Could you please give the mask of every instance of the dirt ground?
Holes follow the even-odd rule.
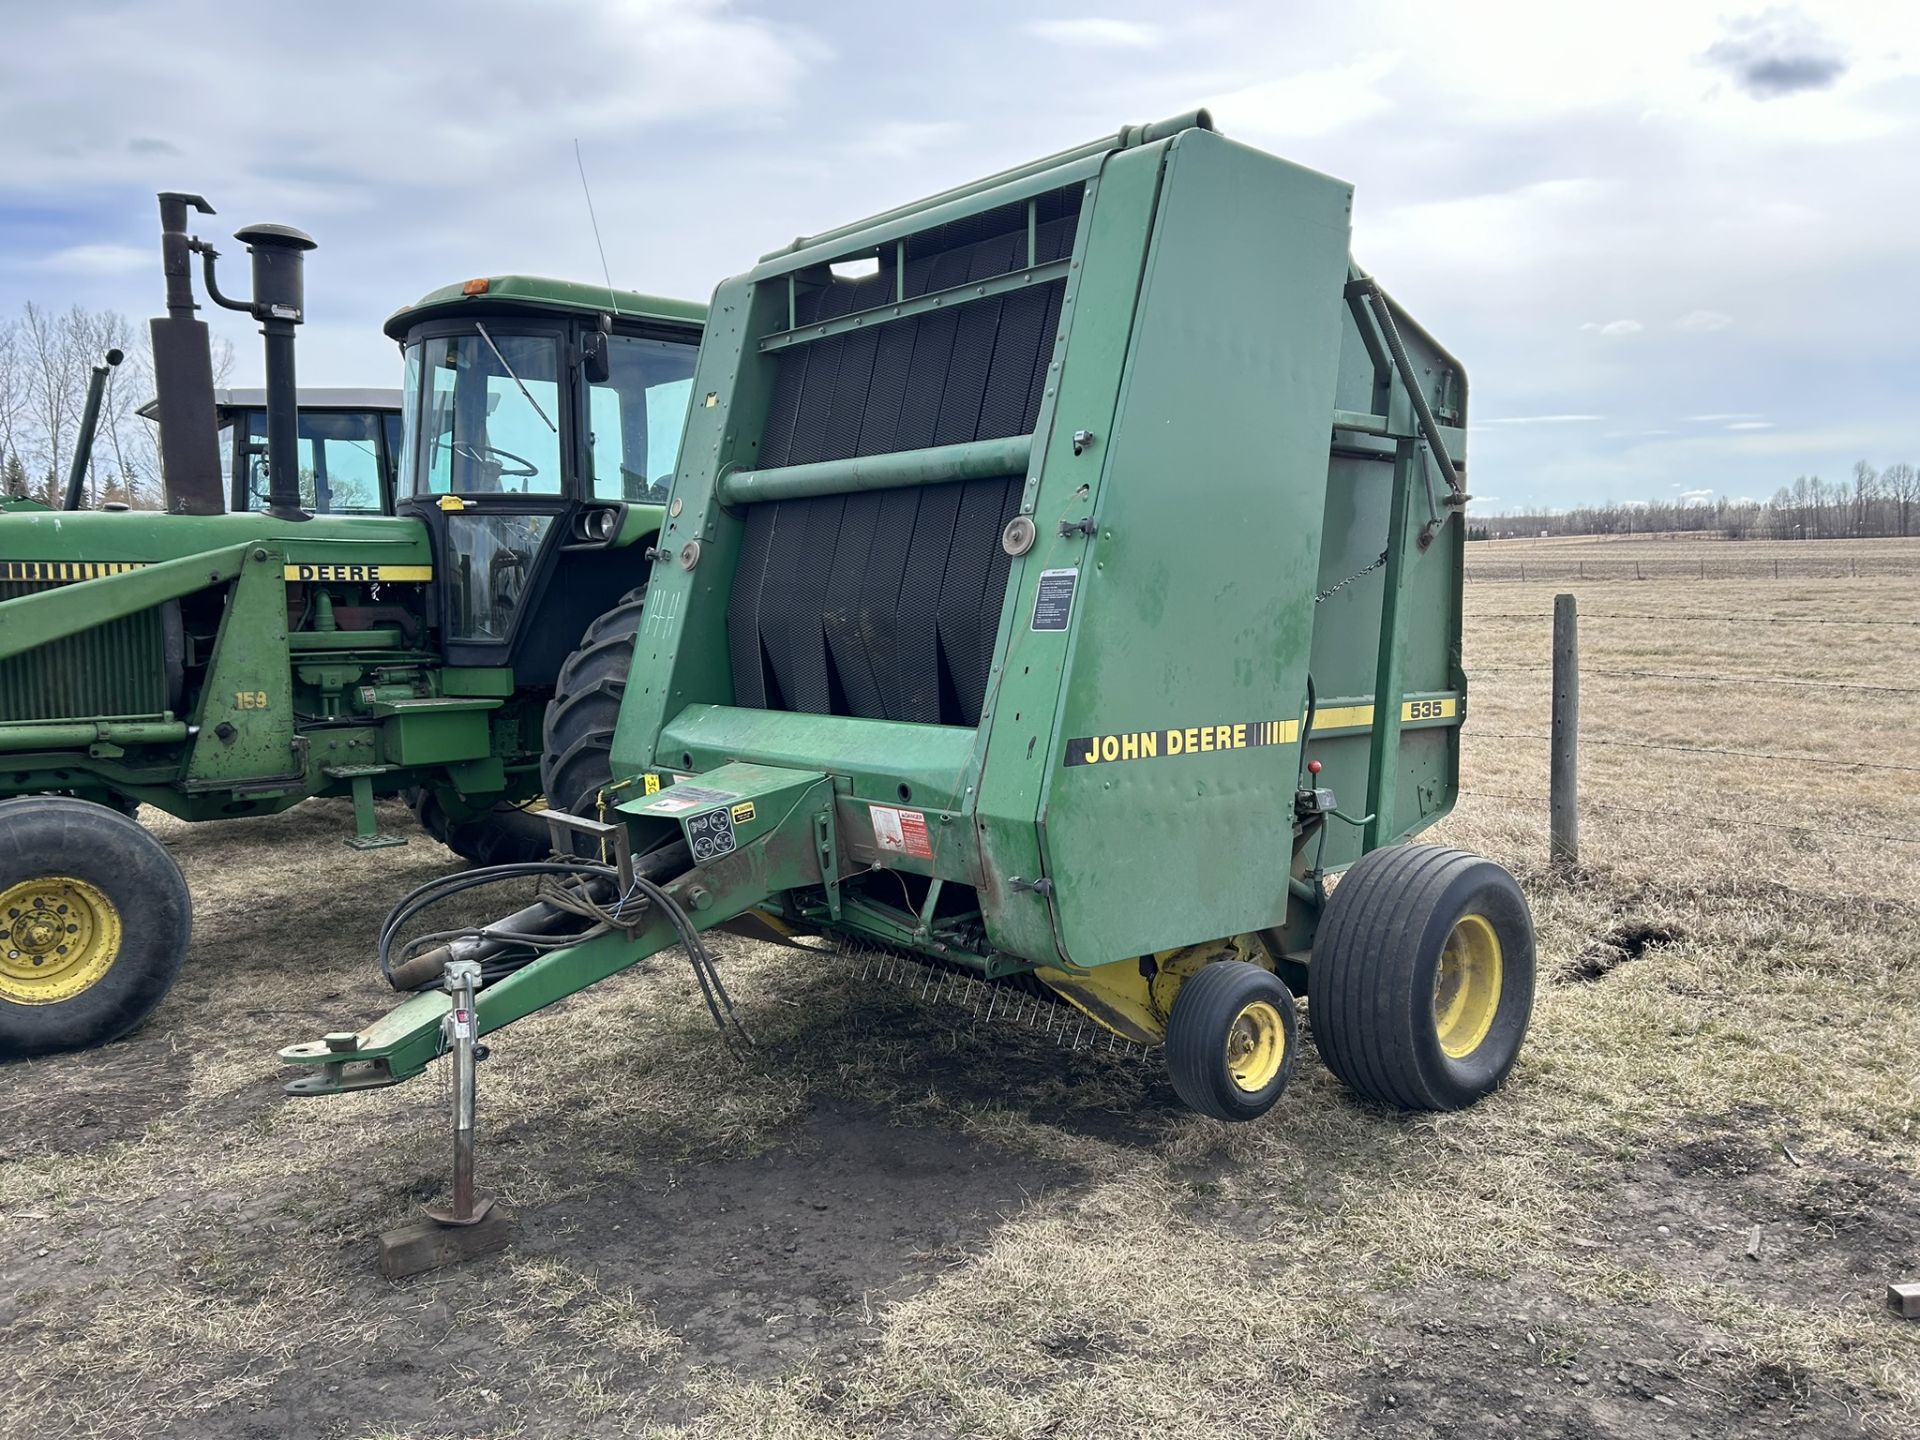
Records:
[[[516,1239],[506,1252],[398,1284],[378,1277],[373,1238],[442,1193],[447,1167],[443,1078],[339,1099],[285,1101],[274,1048],[376,1015],[389,1003],[371,960],[374,928],[398,895],[454,863],[416,830],[405,850],[352,852],[343,806],[198,828],[146,816],[185,867],[197,900],[196,942],[180,985],[143,1030],[102,1051],[8,1067],[0,1100],[0,1435],[251,1438],[1161,1436],[1890,1437],[1920,1434],[1920,1326],[1882,1308],[1888,1281],[1920,1278],[1920,646],[1920,578],[1693,580],[1676,573],[1645,582],[1476,584],[1469,589],[1466,795],[1435,837],[1487,852],[1516,870],[1533,903],[1546,975],[1524,1057],[1505,1090],[1463,1115],[1404,1117],[1353,1101],[1307,1051],[1292,1089],[1261,1123],[1229,1128],[1180,1109],[1156,1061],[993,1023],[934,988],[863,979],[860,965],[722,938],[722,966],[760,1045],[740,1064],[718,1044],[684,965],[671,955],[501,1033],[482,1075],[481,1186],[511,1209]],[[1582,597],[1584,865],[1558,878],[1544,865],[1548,614],[1556,588]]]

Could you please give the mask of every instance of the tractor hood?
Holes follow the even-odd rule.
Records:
[[[419,574],[317,575],[305,578],[425,579],[430,575],[431,555],[426,526],[416,521],[376,516],[320,516],[294,523],[255,513],[197,516],[141,511],[113,512],[12,511],[0,516],[0,579],[93,579],[59,570],[29,573],[20,567],[157,563],[255,540],[272,543],[287,555],[288,579],[303,578],[295,572],[301,565],[406,567]]]

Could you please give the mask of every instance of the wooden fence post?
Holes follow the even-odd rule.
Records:
[[[1556,866],[1572,867],[1578,864],[1578,665],[1576,597],[1570,593],[1555,596],[1552,650],[1552,697],[1550,757],[1550,861]]]

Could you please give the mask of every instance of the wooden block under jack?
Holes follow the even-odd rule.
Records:
[[[1887,1299],[1888,1308],[1896,1314],[1905,1318],[1920,1319],[1920,1283],[1893,1283],[1888,1286]]]
[[[380,1271],[386,1278],[398,1279],[450,1265],[506,1247],[511,1238],[511,1223],[503,1210],[494,1206],[478,1221],[469,1225],[447,1225],[428,1217],[383,1233],[380,1238]]]

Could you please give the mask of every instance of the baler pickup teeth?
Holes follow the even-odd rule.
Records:
[[[1145,1060],[1155,1050],[1120,1035],[1091,1019],[1065,1001],[1043,999],[1002,982],[986,981],[908,956],[873,948],[859,950],[860,979],[896,986],[909,992],[917,1000],[966,1010],[974,1030],[983,1024],[1016,1024],[1038,1033],[1064,1049],[1132,1056]]]

